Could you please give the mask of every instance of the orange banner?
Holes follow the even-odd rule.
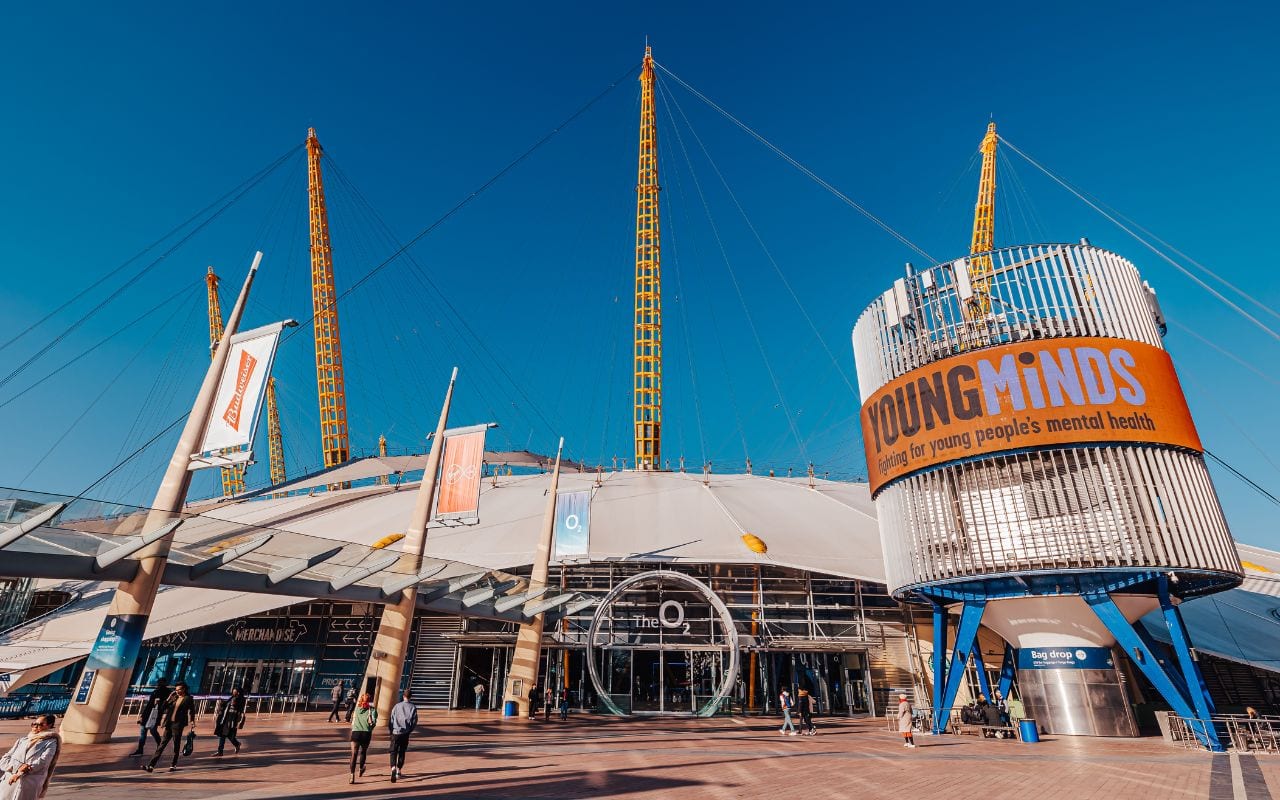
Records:
[[[876,391],[863,405],[860,417],[872,494],[888,482],[921,469],[954,460],[1006,451],[1087,443],[1124,442],[1158,443],[1201,451],[1201,445],[1169,355],[1157,347],[1133,341],[1102,338],[1072,338],[1011,344],[951,357],[907,373]]]
[[[485,437],[485,430],[451,436],[446,439],[436,510],[436,515],[457,515],[478,514],[478,505]]]

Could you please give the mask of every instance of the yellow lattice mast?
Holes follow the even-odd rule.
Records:
[[[272,486],[283,484],[287,478],[283,449],[282,434],[276,394],[276,380],[273,376],[268,381],[266,397],[267,411],[269,454],[270,480]]]
[[[994,249],[995,179],[996,167],[996,154],[998,139],[995,123],[991,121],[980,146],[982,161],[978,194],[975,211],[970,254],[985,254]],[[990,275],[992,268],[992,259],[988,254],[970,260],[970,278],[974,293],[967,306],[967,313],[971,319],[985,318],[991,311],[990,288]]]
[[[344,463],[349,458],[349,447],[344,372],[340,339],[332,254],[321,166],[322,149],[312,127],[307,135],[309,205],[310,209],[310,255],[311,259],[315,349],[323,459],[325,468]]]
[[[637,180],[634,376],[634,407],[635,463],[637,470],[657,469],[661,467],[662,379],[659,194],[655,101],[655,71],[650,48],[647,44],[640,77],[641,91],[640,137]]]
[[[214,271],[213,267],[209,265],[206,276],[210,346],[211,357],[224,332],[224,326],[218,290],[220,280]],[[241,465],[220,468],[223,497],[231,497],[244,491],[245,466]]]
[[[387,441],[384,435],[380,435],[378,441],[378,453],[380,458],[387,458]],[[376,482],[381,485],[385,485],[389,483],[389,476],[383,475],[378,477]]]

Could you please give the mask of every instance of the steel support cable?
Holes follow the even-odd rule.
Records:
[[[1183,378],[1200,391],[1211,401],[1221,415],[1240,435],[1244,440],[1250,444],[1273,469],[1280,473],[1280,465],[1273,461],[1267,452],[1241,425],[1237,423],[1234,417],[1219,399],[1217,395],[1208,388],[1208,386],[1195,380],[1188,374],[1184,374]]]
[[[1280,386],[1280,381],[1274,376],[1266,373],[1238,356],[1192,330],[1188,327],[1174,320],[1169,320],[1169,324],[1175,327],[1235,362],[1273,385]]]
[[[331,154],[326,154],[325,158],[331,173],[337,180],[337,184],[346,188],[351,194],[352,198],[360,202],[352,206],[365,213],[371,221],[370,227],[377,227],[392,247],[398,247],[400,243],[398,239],[356,185],[350,179],[333,158]],[[410,252],[405,256],[410,266],[408,273],[422,288],[438,296],[442,294],[422,278],[424,271]],[[464,363],[468,361],[443,332],[439,338],[452,354],[456,363]],[[405,311],[405,318],[411,318],[410,310],[407,304],[399,294],[392,293]],[[486,377],[492,382],[494,389],[499,389],[498,382],[480,372],[476,376],[482,384]],[[486,405],[490,413],[496,418],[498,414],[486,400]],[[420,339],[424,354],[429,352],[425,347],[425,341]],[[487,398],[490,392],[481,390],[480,395]],[[477,361],[481,361],[473,350],[472,355]],[[425,374],[422,379],[423,386],[426,386]]]
[[[706,442],[700,395],[698,389],[694,359],[692,351],[692,336],[690,335],[687,317],[687,297],[683,285],[678,243],[675,228],[669,219],[667,228],[670,233],[678,296],[677,300],[690,375],[691,386],[699,435],[701,464],[707,461]]]
[[[1015,190],[1013,196],[1018,202],[1019,209],[1027,228],[1030,241],[1047,241],[1048,236],[1042,220],[1032,197],[1018,171],[1012,158],[1002,151],[997,151],[1000,164],[1005,173],[1010,176]]]
[[[708,292],[707,308],[711,321],[711,329],[716,342],[724,375],[731,408],[733,412],[737,432],[741,441],[744,459],[750,459],[750,450],[746,439],[741,410],[736,398],[736,394],[722,339],[719,334],[720,329],[712,293]],[[688,196],[678,170],[673,168],[669,173],[673,176],[681,203],[679,207],[684,213],[691,229],[693,225],[687,208],[693,204],[688,202]],[[674,128],[674,120],[665,102],[664,96],[660,90],[658,97],[663,99],[663,109],[667,114],[668,123]],[[695,238],[694,243],[695,254],[702,262],[702,253]],[[703,466],[707,463],[704,456]],[[661,88],[660,83],[655,84]]]
[[[1240,480],[1280,507],[1280,498],[1270,492],[1254,481],[1230,464],[1207,449],[1205,449],[1204,454],[1226,469],[1233,475]]]
[[[1148,229],[1087,191],[1072,186],[1071,189],[1105,209],[1119,219],[1166,248],[1237,294],[1260,310],[1273,317],[1280,319],[1280,311],[1263,303],[1255,296],[1237,286]],[[1025,154],[1019,154],[1026,158]]]
[[[170,343],[162,363],[137,409],[128,431],[121,441],[114,458],[118,461],[131,446],[135,435],[144,425],[148,427],[153,423],[156,415],[154,408],[163,401],[174,398],[178,371],[174,366],[180,352],[184,351],[183,344],[191,344],[176,336]],[[182,329],[189,329],[193,318],[201,304],[192,303],[182,324]],[[193,292],[193,298],[202,296],[204,292]]]
[[[1002,136],[1000,141],[1031,164],[1065,189],[1202,288],[1216,298],[1280,343],[1280,333],[1272,329],[1194,274],[1137,233],[1061,177],[1041,164]]]
[[[797,429],[792,413],[785,399],[775,372],[765,350],[763,343],[730,260],[722,238],[716,225],[708,203],[694,169],[679,128],[672,119],[674,132],[708,221],[748,323],[751,332],[776,393],[801,456],[807,460],[806,449]]]
[[[143,277],[219,217],[240,199],[259,184],[275,168],[284,163],[291,151],[275,163],[272,169],[262,174],[174,244],[106,297],[0,380],[0,388],[6,385],[55,347],[73,332],[135,284]]]
[[[520,383],[516,382],[500,361],[485,345],[482,339],[471,327],[465,318],[452,303],[447,296],[434,282],[426,271],[411,254],[407,254],[406,259],[410,266],[410,273],[431,290],[448,310],[452,312],[459,324],[464,328],[471,338],[459,337],[461,341],[471,349],[478,363],[483,363],[483,359],[476,353],[472,341],[484,350],[492,364],[496,367],[533,411],[551,434],[557,433],[557,428],[553,426],[540,409],[524,391]],[[335,175],[340,176],[340,180],[346,181],[357,197],[359,197],[388,238],[394,243],[399,241],[395,234],[355,185],[347,179],[340,169],[334,164],[330,156],[329,161]],[[414,241],[399,248],[396,254],[405,254]],[[350,289],[338,296],[339,300],[351,291]],[[498,388],[498,381],[494,379],[495,388]],[[527,421],[533,422],[535,420],[526,416]],[[370,272],[362,281],[372,276]],[[496,417],[496,412],[490,407],[491,412]],[[421,239],[424,234],[420,234],[416,239]],[[385,266],[388,260],[378,267]],[[436,224],[442,221],[446,218],[442,218]]]
[[[527,159],[564,129],[586,113],[639,68],[640,63],[632,66],[550,131],[456,204],[378,264],[334,299],[335,304],[364,284],[387,266],[395,261],[418,242],[427,236],[494,185]],[[314,320],[314,315],[300,326],[299,331]],[[285,342],[297,334],[296,330],[284,338]]]
[[[300,146],[295,146],[278,158],[203,208],[83,289],[57,307],[4,342],[0,344],[0,352],[74,303],[131,264],[198,219],[249,183],[256,182],[279,166]]]
[[[856,397],[860,394],[840,365],[834,354],[818,330],[812,318],[805,308],[757,229],[698,134],[677,100],[668,93],[666,97],[675,107],[710,165],[772,267],[815,337],[849,390]]]
[[[157,441],[186,420],[190,413],[188,410],[164,427],[128,456],[113,466],[109,470],[79,492],[75,499],[83,498],[90,491],[116,472],[126,464],[146,450]]]
[[[902,244],[926,259],[929,264],[937,263],[934,258],[870,211],[824,180],[803,164],[792,157],[696,89],[663,65],[655,61],[655,66],[709,106],[805,175],[887,233]]]
[[[143,320],[183,295],[192,292],[192,287],[186,286],[161,301],[96,343],[81,352],[0,403],[0,408],[4,408],[82,359],[125,332],[130,330]]]
[[[23,485],[96,406],[152,343],[170,324],[182,309],[180,304],[163,321],[140,346],[69,426],[60,435],[39,459],[35,461],[20,481]]]
[[[700,445],[700,463],[707,464],[707,450],[701,403],[697,383],[692,346],[692,342],[687,317],[687,296],[684,291],[680,261],[678,239],[674,222],[675,216],[668,217],[667,231],[670,235],[677,286],[677,302],[689,371]],[[674,119],[667,104],[670,99],[669,94],[661,84],[656,84],[659,94],[663,99],[669,122],[674,128]],[[665,174],[664,167],[667,163],[663,156],[663,151],[658,151],[660,174]],[[681,447],[683,457],[684,445],[682,436]],[[745,435],[742,442],[746,451]],[[671,172],[678,177],[678,172]]]

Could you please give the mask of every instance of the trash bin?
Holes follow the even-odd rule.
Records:
[[[504,702],[503,709],[503,717],[514,717],[518,716],[518,703],[514,700],[508,700]]]
[[[1021,741],[1025,743],[1038,743],[1040,740],[1036,720],[1028,718],[1019,721],[1019,728]]]

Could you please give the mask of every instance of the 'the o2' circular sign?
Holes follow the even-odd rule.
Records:
[[[657,570],[639,574],[623,580],[609,592],[596,609],[588,631],[586,660],[589,674],[598,697],[611,712],[620,716],[630,716],[614,702],[602,681],[597,664],[597,650],[608,651],[614,648],[674,650],[689,649],[719,651],[727,658],[722,679],[714,694],[696,712],[698,716],[713,716],[731,692],[737,680],[740,664],[738,635],[728,608],[710,588],[695,578],[680,572]],[[685,604],[694,601],[704,611],[710,607],[710,619],[690,618]],[[633,593],[652,594],[655,589],[659,598],[655,606],[629,599]],[[666,596],[662,589],[673,586],[684,600]]]

